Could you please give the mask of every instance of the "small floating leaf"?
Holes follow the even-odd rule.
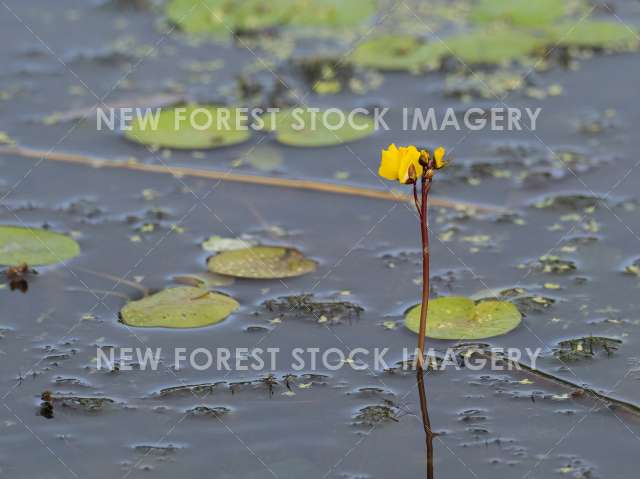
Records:
[[[373,0],[287,0],[283,3],[288,3],[287,7],[290,13],[290,23],[296,26],[323,27],[334,27],[338,28],[343,27],[358,26],[375,13],[377,1]]]
[[[233,238],[227,238],[216,235],[215,234],[202,243],[202,248],[206,251],[213,253],[218,253],[223,251],[227,251],[251,247],[256,245],[255,241],[251,239]]]
[[[391,71],[413,71],[428,67],[435,68],[438,64],[441,56],[447,52],[446,46],[442,42],[426,43],[413,36],[385,35],[359,43],[350,57],[354,64],[367,68]]]
[[[46,230],[22,227],[0,226],[0,264],[10,266],[18,265],[24,263],[32,266],[53,264],[66,261],[76,256],[80,253],[79,245],[73,239],[61,234]]]
[[[556,20],[567,14],[568,1],[564,0],[481,0],[474,7],[471,13],[471,18],[475,21],[481,23],[501,21],[517,26],[532,27],[542,26],[551,24]]]
[[[444,39],[449,48],[448,54],[468,64],[497,64],[524,59],[544,44],[543,39],[536,36],[519,30],[503,28],[498,29],[477,31],[457,35]]]
[[[517,308],[511,303],[499,301],[485,301],[475,304],[472,300],[462,297],[442,297],[430,301],[428,315],[426,336],[435,339],[473,340],[492,337],[505,334],[518,326],[521,320],[521,315]],[[420,313],[420,304],[407,311],[405,319],[405,326],[414,333],[419,333]]]
[[[263,0],[244,0],[240,3],[226,0],[170,0],[166,7],[166,13],[168,20],[187,33],[197,35],[207,34],[217,36],[227,36],[238,30],[258,30],[276,26],[285,22],[289,7],[286,1],[278,0],[271,0],[267,2]]]
[[[223,320],[239,307],[238,302],[228,296],[201,288],[186,286],[166,289],[148,297],[136,301],[132,301],[123,307],[120,313],[121,319],[125,324],[136,327],[194,328],[202,327],[217,323]]]
[[[125,136],[132,141],[150,146],[180,149],[204,149],[215,148],[242,143],[250,138],[250,132],[247,126],[241,122],[235,109],[212,105],[204,106],[192,104],[185,106],[180,106],[162,110],[156,118],[154,113],[150,113],[140,118],[135,118],[131,125],[131,130],[126,132]]]
[[[315,111],[304,108],[295,108],[281,111],[274,115],[274,122],[266,127],[270,130],[275,130],[277,141],[286,145],[301,147],[317,147],[338,145],[362,139],[372,134],[375,129],[375,124],[373,119],[367,116],[359,114],[354,114],[336,109]]]
[[[306,274],[315,271],[317,265],[315,261],[308,259],[298,250],[291,248],[267,246],[255,246],[257,247],[246,248],[223,252],[212,257],[208,261],[208,267],[211,272],[242,278],[259,279],[270,279],[294,277]]]
[[[290,25],[304,27],[334,27],[341,28],[359,25],[375,13],[376,0],[351,0],[347,2],[343,0],[249,0],[238,1],[220,0],[172,0],[167,4],[166,13],[169,21],[177,25],[185,32],[196,35],[226,36],[239,31],[257,31],[275,27]]]
[[[562,23],[554,26],[550,33],[552,40],[556,43],[562,46],[570,46],[590,48],[629,49],[638,45],[638,33],[620,22],[591,20],[587,20],[576,24],[573,22]]]

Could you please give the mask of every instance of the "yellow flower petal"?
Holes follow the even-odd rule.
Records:
[[[409,169],[412,164],[415,168],[416,176],[419,177],[422,175],[422,167],[419,163],[420,153],[415,146],[400,147],[400,158],[398,176],[399,181],[404,184],[409,180]]]
[[[395,144],[391,144],[388,149],[382,151],[381,162],[379,169],[379,175],[384,178],[393,181],[398,179],[398,172],[400,160],[400,154]]]
[[[445,149],[442,147],[438,147],[434,152],[434,165],[436,169],[440,169],[444,167],[446,163],[444,159],[445,153]]]

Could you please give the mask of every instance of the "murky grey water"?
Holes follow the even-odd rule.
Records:
[[[262,373],[173,370],[171,354],[164,354],[159,371],[96,371],[96,346],[171,348],[274,347],[287,359],[294,348],[389,347],[389,362],[401,360],[402,347],[413,348],[416,337],[401,326],[402,312],[418,300],[417,229],[414,214],[405,204],[127,171],[99,169],[0,155],[0,222],[78,232],[83,254],[64,265],[40,269],[27,294],[0,289],[0,477],[64,478],[69,477],[273,477],[412,478],[424,476],[424,439],[414,375],[371,370],[314,371],[323,377],[297,377],[287,389],[284,377],[293,372],[285,359],[273,373],[277,382],[270,391]],[[349,182],[382,188],[375,175],[379,149],[389,143],[442,143],[452,150],[457,164],[436,183],[434,196],[511,207],[522,221],[501,221],[490,215],[472,218],[453,210],[432,209],[434,293],[472,295],[487,289],[525,288],[530,296],[555,299],[552,306],[528,311],[522,326],[505,336],[485,341],[494,346],[544,349],[539,369],[632,403],[640,404],[640,380],[638,278],[621,272],[638,254],[640,227],[637,211],[639,113],[636,98],[640,67],[636,53],[593,58],[581,63],[579,72],[554,69],[536,78],[543,85],[562,84],[563,96],[536,100],[515,92],[504,102],[511,106],[543,107],[536,132],[400,132],[397,115],[392,130],[349,145],[307,151],[277,146],[285,156],[284,176],[332,181],[336,170],[349,172]],[[184,152],[161,158],[109,131],[96,132],[94,120],[45,126],[32,121],[46,114],[94,105],[93,94],[73,95],[84,84],[101,98],[122,99],[162,92],[172,83],[189,84],[189,73],[179,66],[190,60],[224,59],[209,86],[191,85],[200,97],[217,100],[236,74],[255,59],[247,49],[206,44],[190,46],[177,35],[164,37],[154,28],[155,14],[97,7],[94,2],[5,0],[0,6],[0,91],[13,92],[0,101],[0,128],[22,145],[113,158],[136,157],[139,161],[225,170],[261,136],[242,146],[206,152],[203,159]],[[635,477],[640,441],[640,418],[586,397],[568,398],[571,390],[524,372],[452,371],[429,373],[427,381],[431,421],[436,432],[435,468],[437,478]],[[294,245],[321,263],[315,274],[284,281],[239,281],[220,289],[233,295],[243,306],[232,317],[210,328],[181,331],[128,329],[116,320],[124,299],[97,292],[114,288],[115,282],[82,272],[83,268],[130,279],[137,277],[150,289],[163,289],[175,274],[203,272],[207,255],[199,244],[213,233],[233,237],[250,232],[268,242]],[[464,108],[464,104],[441,96],[439,75],[388,74],[381,89],[359,96],[337,96],[341,108],[373,104]],[[366,308],[360,318],[328,327],[302,318],[275,323],[260,303],[274,297],[312,292],[321,297],[341,298],[339,291],[352,292],[346,298]],[[620,339],[623,343],[613,355],[564,364],[550,353],[560,340],[591,335]],[[50,420],[38,414],[44,390],[115,400],[99,411],[59,406]],[[147,59],[104,63],[94,56],[123,35],[158,50]],[[609,195],[595,208],[535,208],[530,205],[551,194]],[[565,168],[547,168],[552,152],[567,150],[605,161],[574,175]],[[351,424],[361,408],[390,400],[397,409],[399,419],[372,426]],[[580,134],[575,124],[588,115],[610,109],[617,111],[615,126],[596,135]],[[518,265],[533,263],[544,254],[575,261],[578,270],[561,276]],[[159,394],[164,387],[220,382],[215,388],[175,394]],[[185,413],[196,406],[229,408],[221,418]],[[497,162],[497,170],[514,172],[507,179],[472,167],[488,160]],[[615,2],[626,21],[638,16],[638,2]],[[518,182],[525,162],[533,159],[535,175]],[[157,224],[154,232],[142,234],[136,229],[149,220]],[[138,292],[120,284],[115,290],[137,298]],[[112,93],[113,85],[127,73],[127,64],[135,69]],[[274,225],[288,233],[283,238],[269,235]],[[158,192],[152,201],[143,198],[145,188]],[[449,341],[429,341],[433,347],[447,348]],[[396,330],[383,327],[384,321],[399,321]],[[335,98],[321,97],[316,104],[330,104]],[[561,289],[544,289],[546,283],[560,284]],[[185,230],[181,233],[170,230],[173,223]]]

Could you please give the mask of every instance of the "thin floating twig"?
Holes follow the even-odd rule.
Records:
[[[179,94],[168,94],[158,94],[127,99],[108,103],[106,107],[115,109],[120,108],[154,108],[177,104],[186,101],[185,95]],[[55,112],[48,115],[44,118],[49,118],[57,122],[67,122],[75,120],[84,119],[97,114],[98,108],[105,106],[105,104],[101,105],[97,104],[93,106],[62,112]]]
[[[99,168],[123,169],[151,173],[170,174],[175,177],[193,177],[266,186],[286,188],[337,194],[392,201],[412,203],[414,198],[410,195],[393,191],[387,191],[369,188],[306,180],[243,174],[187,167],[148,164],[131,161],[113,160],[88,156],[80,154],[55,152],[19,146],[0,147],[0,154],[70,163]],[[432,206],[459,210],[470,209],[483,213],[503,213],[509,210],[500,207],[470,203],[436,197],[430,200]]]
[[[614,406],[624,410],[640,418],[640,406],[636,404],[612,397],[608,395],[599,392],[592,388],[576,384],[570,381],[556,376],[552,374],[527,365],[519,361],[516,361],[494,353],[488,354],[495,359],[501,360],[510,364],[515,368],[524,370],[532,374],[547,380],[573,389],[574,391],[574,397],[583,396],[588,396],[603,402],[608,406]]]
[[[115,291],[102,290],[96,289],[91,289],[76,287],[68,287],[64,290],[71,292],[79,292],[88,293],[92,294],[96,296],[99,295],[103,295],[103,297],[110,296],[117,297],[125,300],[129,302],[132,298],[123,293]]]
[[[74,269],[82,272],[106,279],[116,282],[116,287],[118,283],[119,284],[123,284],[128,286],[141,292],[145,297],[149,295],[150,292],[148,288],[136,282],[128,280],[124,278],[113,275],[107,273],[95,271],[88,269],[80,267],[75,267]]]

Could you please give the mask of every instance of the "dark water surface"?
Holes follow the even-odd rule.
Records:
[[[288,360],[294,348],[390,348],[389,363],[402,360],[401,349],[414,347],[416,336],[402,327],[402,313],[417,302],[419,273],[417,226],[413,211],[401,203],[121,170],[100,169],[0,155],[0,222],[76,232],[83,254],[66,264],[42,268],[25,295],[0,288],[0,477],[66,478],[70,477],[415,478],[424,476],[424,436],[414,374],[344,368],[334,371],[292,371]],[[638,180],[640,63],[637,54],[597,56],[581,63],[578,72],[556,68],[535,77],[541,85],[562,84],[563,95],[537,100],[516,91],[504,101],[510,106],[542,107],[537,132],[400,132],[397,115],[394,128],[349,145],[307,150],[279,146],[266,139],[284,155],[282,176],[333,181],[336,171],[348,172],[350,183],[383,188],[375,174],[379,149],[389,143],[445,144],[452,151],[457,163],[437,181],[433,196],[512,208],[517,219],[432,208],[434,294],[473,296],[521,286],[530,296],[522,326],[507,335],[485,341],[492,346],[543,349],[539,369],[630,403],[640,404],[640,303],[638,278],[622,272],[639,254]],[[160,93],[179,82],[204,100],[219,100],[234,77],[257,58],[244,48],[207,43],[191,45],[178,35],[164,36],[155,28],[157,13],[105,7],[89,1],[3,0],[0,4],[0,90],[12,93],[0,101],[0,128],[21,145],[112,158],[134,157],[143,162],[226,170],[262,136],[243,145],[205,152],[201,159],[188,153],[154,154],[110,131],[96,131],[94,119],[45,126],[35,120],[48,114],[95,105],[95,95],[117,100]],[[640,417],[587,397],[570,398],[571,389],[524,372],[434,371],[425,378],[433,429],[437,478],[636,478]],[[234,296],[243,306],[219,325],[193,330],[129,329],[116,320],[125,299],[101,292],[113,290],[138,299],[138,290],[82,271],[88,269],[141,282],[154,291],[170,285],[174,274],[202,274],[208,254],[199,244],[213,233],[231,238],[250,233],[268,243],[294,245],[321,264],[314,274],[283,281],[240,281],[217,288]],[[465,104],[441,95],[441,74],[415,75],[386,74],[382,88],[364,95],[311,98],[317,104],[336,102],[343,108],[374,104],[465,109]],[[272,373],[276,381],[270,389],[263,372],[174,370],[172,348],[280,348],[282,361]],[[261,305],[264,300],[307,292],[360,304],[366,312],[341,324],[322,325],[310,318],[286,318],[279,324]],[[95,369],[96,346],[163,348],[160,370],[110,372]],[[617,352],[563,364],[552,352],[562,340],[593,335],[622,340]],[[97,412],[88,407],[56,407],[52,420],[39,415],[41,393],[113,399]],[[534,208],[533,202],[558,194],[608,195],[594,207]],[[107,46],[124,37],[156,49],[148,58],[114,59]],[[184,63],[222,58],[225,67],[213,73],[210,86],[192,81]],[[580,121],[607,110],[616,111],[614,124],[597,135],[585,135],[576,127]],[[374,424],[353,424],[360,408],[374,405],[391,407],[398,419]],[[544,273],[533,264],[545,254],[576,262],[577,270],[563,275]],[[565,150],[580,154],[586,168],[550,168],[550,157]],[[638,2],[619,2],[619,14],[632,23],[640,11]],[[221,418],[185,413],[196,406],[228,408]],[[217,382],[216,387],[162,394],[163,388]],[[540,295],[556,301],[549,308],[540,307]],[[155,222],[154,232],[139,233],[139,226]],[[444,349],[452,342],[427,340],[431,346]],[[145,199],[143,189],[156,191],[154,199]],[[261,173],[243,164],[239,172]],[[284,377],[296,374],[288,389]],[[489,107],[497,103],[489,100],[475,103]],[[395,330],[382,324],[397,321]],[[561,289],[544,289],[551,282]]]

